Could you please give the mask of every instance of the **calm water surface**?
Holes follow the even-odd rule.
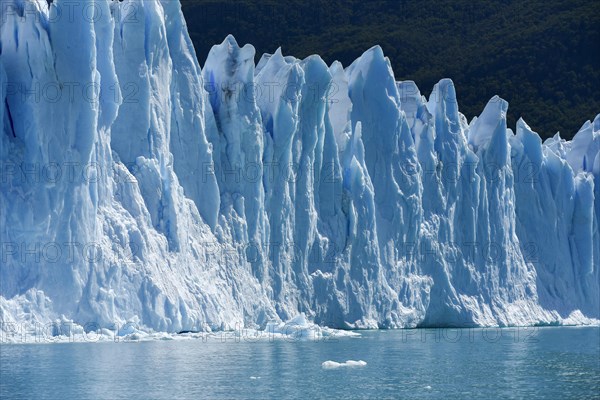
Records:
[[[591,399],[600,397],[600,328],[577,328],[554,327],[520,330],[508,329],[375,331],[361,332],[362,337],[320,341],[269,341],[255,342],[218,339],[121,343],[89,343],[0,345],[0,399],[95,399],[262,398],[512,398]],[[320,367],[326,361],[365,360],[367,366],[328,370]]]

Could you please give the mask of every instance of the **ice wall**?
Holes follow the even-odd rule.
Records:
[[[254,64],[255,50],[250,44],[240,47],[231,35],[212,49],[201,71],[177,0],[90,0],[81,2],[4,0],[0,30],[0,166],[0,314],[5,325],[73,321],[80,325],[112,327],[128,322],[151,329],[169,331],[221,329],[265,324],[271,319],[288,319],[301,312],[320,324],[345,328],[519,325],[585,322],[600,317],[600,116],[585,124],[570,143],[557,136],[544,142],[520,119],[514,132],[506,127],[507,102],[493,97],[479,116],[469,123],[459,111],[454,84],[442,79],[426,99],[412,81],[396,82],[388,59],[377,45],[346,68],[337,62],[328,67],[318,55],[300,60],[277,51]]]

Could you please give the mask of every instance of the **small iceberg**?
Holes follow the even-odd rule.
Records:
[[[343,367],[363,367],[367,365],[367,362],[360,360],[356,361],[352,360],[348,360],[344,362],[341,363],[329,360],[322,363],[322,368],[325,369],[335,369]]]

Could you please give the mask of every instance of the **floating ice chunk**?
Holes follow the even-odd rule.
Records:
[[[289,340],[317,340],[335,337],[344,337],[361,336],[356,332],[339,330],[320,326],[308,321],[304,312],[285,322],[268,322],[263,332],[256,332],[259,337],[278,338]],[[263,336],[261,333],[267,333]]]
[[[322,363],[322,368],[325,369],[335,369],[345,367],[363,367],[367,365],[367,362],[360,360],[356,361],[352,360],[348,360],[345,362],[341,362],[341,363],[329,360]]]

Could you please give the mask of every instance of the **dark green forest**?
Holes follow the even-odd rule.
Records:
[[[600,1],[560,0],[530,1],[501,0],[482,2],[467,0],[421,1],[409,0],[383,1],[337,0],[235,1],[183,0],[183,9],[191,36],[202,66],[212,45],[219,43],[231,32],[240,44],[252,43],[257,51],[257,61],[264,52],[271,53],[281,46],[284,54],[301,58],[318,53],[328,64],[337,59],[347,66],[371,46],[379,44],[391,61],[397,80],[414,80],[424,95],[428,96],[434,84],[442,78],[450,77],[455,82],[460,110],[470,119],[480,113],[488,100],[496,93],[509,102],[508,126],[513,127],[521,115],[544,139],[560,131],[562,137],[571,138],[585,121],[600,113]]]

